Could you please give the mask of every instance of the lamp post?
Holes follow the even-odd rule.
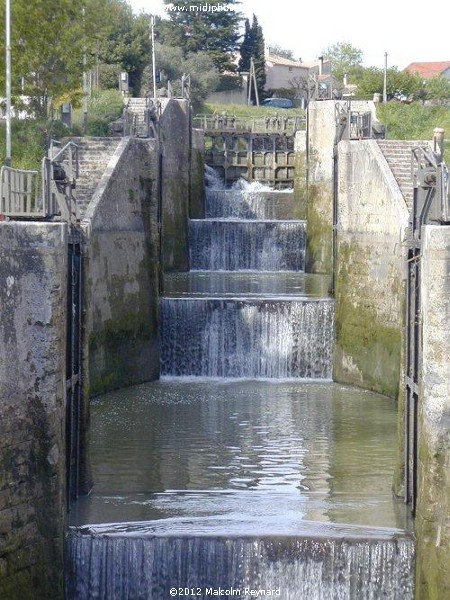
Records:
[[[384,69],[383,88],[383,103],[387,103],[387,60],[388,54],[389,53],[385,52],[384,57],[385,58],[384,63]]]
[[[153,97],[155,100],[157,96],[156,87],[156,72],[155,49],[155,39],[154,32],[155,18],[153,14],[151,17],[151,30],[152,52],[152,68],[153,90]]]
[[[7,166],[11,166],[12,161],[11,150],[11,7],[10,0],[6,0],[6,7],[5,11],[6,15],[5,22],[6,38],[5,42],[6,56],[6,153],[5,162]]]

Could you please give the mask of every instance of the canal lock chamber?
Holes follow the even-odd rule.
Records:
[[[414,546],[404,506],[392,498],[391,483],[396,457],[396,406],[390,399],[367,391],[333,383],[334,302],[328,297],[326,277],[305,273],[307,222],[293,219],[292,192],[271,190],[256,184],[239,189],[207,188],[205,218],[190,220],[190,272],[166,275],[160,306],[161,380],[106,394],[93,400],[91,456],[95,487],[88,497],[80,498],[72,511],[67,551],[67,599],[103,598],[107,599],[168,598],[175,594],[187,597],[206,597],[222,590],[223,595],[249,595],[251,590],[286,599],[367,598],[413,598]]]

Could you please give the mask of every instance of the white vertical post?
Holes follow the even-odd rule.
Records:
[[[6,52],[6,158],[5,162],[7,166],[11,166],[12,161],[11,142],[11,7],[10,0],[6,0],[6,24],[5,22],[6,34],[5,46]]]
[[[84,48],[83,53],[83,131],[86,135],[87,132],[88,114],[88,84],[87,63],[86,48]],[[82,10],[83,20],[84,25],[85,10],[84,6]]]
[[[152,52],[152,67],[153,89],[153,96],[156,100],[157,93],[156,95],[156,69],[155,48],[155,44],[154,29],[155,19],[154,15],[152,15],[151,20],[151,30]]]
[[[387,103],[387,60],[388,54],[389,53],[385,52],[384,56],[385,58],[384,65],[384,69],[383,88],[383,103]]]

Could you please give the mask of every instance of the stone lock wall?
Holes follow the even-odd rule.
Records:
[[[416,514],[417,559],[416,595],[417,599],[438,600],[450,597],[450,337],[449,333],[450,317],[450,226],[427,226],[422,228],[421,288],[422,310],[422,343],[421,374],[419,384],[419,447],[418,496]]]
[[[205,144],[204,131],[199,129],[192,129],[191,148],[190,173],[189,200],[189,217],[195,219],[200,219],[205,217],[205,178],[204,174],[205,168],[205,159],[204,155],[205,149]]]
[[[86,326],[85,339],[86,349],[85,380],[89,381],[88,397],[125,386],[155,379],[159,374],[159,355],[157,329],[158,276],[158,246],[159,242],[157,224],[158,174],[157,144],[156,140],[123,139],[112,159],[91,201],[82,224],[86,236],[85,261],[85,302]]]
[[[375,140],[351,142],[340,142],[338,148],[339,171],[338,184],[337,261],[335,278],[336,318],[335,377],[338,381],[359,385],[395,398],[399,393],[400,371],[403,342],[405,280],[406,268],[406,250],[403,244],[409,213],[402,195]]]
[[[0,226],[0,598],[9,600],[63,598],[63,545],[66,517],[65,484],[65,376],[67,277],[67,229],[66,224],[2,222]]]
[[[161,176],[163,216],[162,244],[163,250],[163,267],[166,272],[175,271],[189,271],[188,234],[189,200],[191,154],[190,150],[191,132],[190,106],[186,100],[163,99],[162,112],[159,123],[159,142],[162,155],[162,171]]]
[[[308,108],[308,173],[307,212],[308,228],[306,268],[308,272],[332,274],[333,266],[333,184],[334,162],[333,150],[336,132],[335,117],[335,101],[330,101],[311,102]]]
[[[294,142],[295,160],[294,199],[294,218],[301,220],[305,220],[307,217],[307,131],[296,131]]]

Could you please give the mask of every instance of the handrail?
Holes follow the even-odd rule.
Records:
[[[247,132],[254,133],[283,132],[291,134],[306,127],[306,118],[298,116],[292,117],[285,115],[258,117],[237,117],[234,115],[206,115],[198,114],[193,118],[194,124],[207,131]]]
[[[8,217],[25,217],[29,216],[40,217],[44,217],[45,215],[39,193],[39,188],[38,171],[17,169],[7,166],[2,166],[0,170],[0,213]]]

